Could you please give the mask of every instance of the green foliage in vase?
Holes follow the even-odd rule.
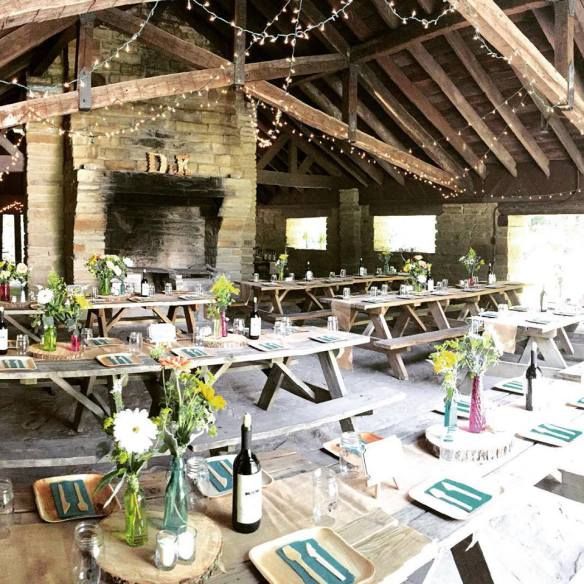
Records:
[[[458,349],[460,353],[461,365],[467,369],[474,378],[483,375],[489,368],[497,363],[501,355],[500,351],[497,347],[493,338],[489,333],[477,334],[469,334],[462,337],[458,342]]]
[[[463,264],[467,271],[469,277],[474,277],[479,268],[484,265],[485,261],[477,254],[475,250],[471,247],[468,251],[467,254],[459,258],[459,262]]]

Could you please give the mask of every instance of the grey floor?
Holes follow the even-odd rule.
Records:
[[[582,581],[581,567],[584,563],[584,505],[573,500],[583,491],[576,487],[567,495],[573,499],[549,495],[538,501],[525,501],[513,514],[495,519],[482,536],[486,553],[497,584],[543,584],[559,582],[575,584]],[[379,432],[384,435],[397,434],[404,440],[412,439],[420,433],[420,428],[438,419],[432,409],[441,401],[441,390],[426,359],[429,350],[423,346],[407,356],[410,381],[399,381],[388,373],[385,356],[356,348],[354,355],[354,369],[345,373],[344,378],[349,389],[377,386],[388,392],[404,392],[408,397],[392,406],[358,418],[359,429]],[[0,391],[0,460],[3,443],[18,438],[24,450],[43,444],[47,449],[63,440],[86,447],[99,442],[103,437],[96,418],[88,416],[85,430],[79,434],[70,428],[74,407],[73,401],[61,391],[15,384]],[[245,409],[252,412],[266,376],[259,371],[228,373],[217,382],[217,388],[228,400],[230,407],[222,416],[239,416]],[[339,435],[339,424],[329,424],[314,430],[283,436],[268,443],[256,444],[256,450],[281,449],[301,451],[314,460],[330,465],[332,459],[320,450],[321,443]],[[445,553],[438,561],[428,583],[458,584],[460,580],[450,555]],[[17,482],[29,482],[34,479],[55,474],[56,468],[21,469],[0,469],[0,476],[9,476]],[[131,382],[124,392],[126,407],[149,407],[149,398],[141,382]],[[318,383],[323,381],[316,357],[301,358],[296,367],[304,379]],[[278,411],[291,411],[305,404],[296,396],[286,394],[279,396],[274,406]],[[550,477],[544,487],[563,495],[563,486]],[[420,572],[407,581],[411,584],[422,583],[424,574]],[[583,354],[584,344],[577,344],[578,357]],[[85,469],[68,467],[67,473]],[[532,536],[535,530],[539,535],[536,542]]]

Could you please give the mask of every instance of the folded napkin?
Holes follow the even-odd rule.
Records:
[[[96,515],[91,498],[88,493],[85,484],[83,480],[78,479],[73,481],[58,481],[50,484],[51,492],[59,518],[66,519],[75,517]],[[74,485],[77,485],[82,499],[88,506],[88,511],[81,511],[78,507],[79,499]],[[70,506],[66,514],[63,508],[59,491],[59,486],[61,486],[65,500]]]
[[[226,485],[224,486],[219,482],[212,472],[209,472],[209,478],[210,482],[216,491],[220,493],[230,491],[233,489],[233,479],[232,472],[233,466],[230,459],[224,459],[223,461],[219,460],[208,461],[208,466],[220,476],[226,479]],[[221,462],[223,462],[232,469],[230,473]]]
[[[310,339],[319,342],[323,343],[327,343],[334,342],[342,340],[340,337],[332,335],[322,335],[318,336],[311,336]]]
[[[185,348],[180,350],[181,355],[190,358],[196,358],[200,357],[207,356],[207,352],[203,349],[195,347],[188,347],[190,348]]]
[[[328,584],[353,584],[355,581],[355,576],[342,564],[333,556],[324,549],[313,537],[309,539],[297,541],[289,543],[275,551],[278,555],[301,579],[304,584],[318,584],[299,563],[288,559],[283,551],[285,547],[290,546],[301,554],[303,562],[310,568],[323,580]],[[341,574],[345,577],[342,580],[338,578],[317,560],[309,555],[307,549],[307,544],[311,545],[322,559],[327,562]]]
[[[487,502],[492,499],[492,495],[478,490],[473,487],[452,479],[443,479],[435,483],[425,490],[426,494],[435,497],[431,491],[438,490],[444,493],[452,502],[441,498],[438,500],[445,501],[449,504],[468,512],[469,506],[473,512]],[[460,504],[456,504],[457,500]]]
[[[6,358],[2,360],[3,363],[5,368],[10,369],[27,369],[27,366],[25,364],[22,359],[14,358],[10,358],[6,359]]]
[[[497,322],[485,322],[484,327],[485,331],[491,334],[496,346],[500,351],[508,353],[514,353],[515,351],[517,328],[516,326]]]
[[[546,436],[569,443],[582,435],[582,431],[567,428],[551,424],[543,424],[543,423],[530,430],[529,432]]]
[[[506,381],[500,382],[493,386],[494,389],[498,389],[506,391],[510,393],[520,394],[524,394],[524,384],[522,378],[516,378]]]

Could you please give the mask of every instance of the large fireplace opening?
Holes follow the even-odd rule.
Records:
[[[156,268],[187,269],[196,272],[205,270],[205,264],[216,266],[218,232],[220,220],[218,214],[224,195],[221,178],[187,177],[150,173],[124,172],[111,172],[106,204],[105,252],[127,256],[134,260],[137,267],[151,270]]]

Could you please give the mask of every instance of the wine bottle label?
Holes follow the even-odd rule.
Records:
[[[236,496],[236,521],[243,524],[253,524],[260,520],[262,516],[262,473],[261,471],[251,475],[237,475],[238,485]]]
[[[250,336],[259,336],[261,332],[261,318],[259,317],[252,317],[250,320]]]
[[[147,283],[143,283],[141,286],[141,292],[142,296],[149,296],[150,290],[149,284]]]
[[[7,350],[8,346],[8,331],[5,327],[4,329],[0,329],[0,350]]]

